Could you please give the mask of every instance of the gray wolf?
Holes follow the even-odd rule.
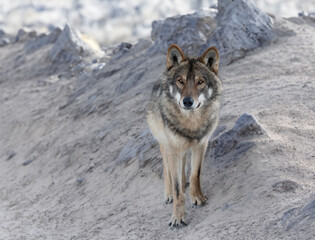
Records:
[[[158,140],[163,161],[163,169],[165,188],[165,203],[173,203],[173,214],[169,223],[170,228],[186,226],[185,213],[185,191],[186,179],[185,172],[186,156],[190,151],[191,155],[191,170],[189,191],[191,202],[193,206],[201,206],[205,204],[207,199],[202,192],[200,182],[202,165],[209,138],[217,125],[219,114],[222,84],[218,75],[219,59],[219,52],[215,47],[211,47],[206,50],[200,58],[192,58],[186,57],[180,47],[174,44],[168,49],[166,65],[166,70],[159,79],[155,82],[149,104],[147,108],[147,121],[153,135]]]

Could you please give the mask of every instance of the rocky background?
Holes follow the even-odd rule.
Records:
[[[0,239],[209,239],[315,239],[315,151],[314,142],[315,96],[315,57],[315,19],[311,13],[303,12],[298,16],[285,19],[264,13],[250,0],[221,0],[217,7],[155,21],[152,25],[151,37],[142,38],[132,44],[125,42],[104,50],[70,25],[59,28],[53,27],[48,34],[23,29],[13,35],[5,31],[0,31],[0,164]],[[167,45],[177,43],[189,54],[196,55],[208,46],[217,45],[221,55],[220,75],[224,88],[220,122],[211,139],[204,163],[202,185],[209,202],[203,208],[195,209],[186,201],[188,227],[171,231],[167,226],[172,207],[163,203],[163,188],[162,163],[157,143],[151,135],[145,121],[145,109],[149,99],[153,83],[165,69]]]
[[[153,0],[149,1],[143,0],[73,0],[69,1],[59,0],[48,1],[42,0],[2,0],[0,6],[0,29],[13,35],[22,27],[30,31],[35,30],[40,33],[53,31],[55,27],[63,28],[67,23],[85,35],[95,40],[103,46],[114,45],[122,41],[135,42],[140,38],[149,36],[151,31],[151,21],[164,19],[169,17],[191,13],[198,9],[206,9],[217,6],[217,0]],[[288,17],[297,16],[298,13],[307,14],[315,12],[315,5],[313,0],[253,0],[258,7],[265,12],[281,17]]]

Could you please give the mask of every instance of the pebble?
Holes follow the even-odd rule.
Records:
[[[79,185],[83,183],[84,181],[85,183],[85,178],[83,177],[81,177],[76,180],[76,181]]]
[[[0,47],[4,46],[10,43],[10,40],[7,38],[3,38],[1,39],[0,40]]]
[[[29,159],[23,163],[23,166],[27,166],[28,165],[35,160],[35,158],[31,158]]]
[[[9,153],[7,159],[8,160],[12,159],[16,154],[16,152],[12,151],[10,152]]]

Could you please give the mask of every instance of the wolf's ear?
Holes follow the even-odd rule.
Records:
[[[203,54],[200,58],[200,61],[205,64],[208,68],[216,74],[217,74],[219,66],[219,53],[216,47],[212,46],[213,47],[208,48]]]
[[[179,64],[186,59],[186,58],[183,53],[179,46],[175,44],[173,44],[168,48],[167,59],[167,68],[168,70],[175,65],[177,65]]]

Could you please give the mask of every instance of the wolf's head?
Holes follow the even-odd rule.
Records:
[[[218,51],[215,47],[211,47],[206,50],[200,58],[186,58],[179,46],[174,44],[169,47],[167,55],[167,70],[166,72],[168,84],[168,90],[172,99],[183,109],[188,111],[200,108],[208,103],[212,97],[213,98],[221,92],[221,82],[217,75],[219,63],[219,55]]]

